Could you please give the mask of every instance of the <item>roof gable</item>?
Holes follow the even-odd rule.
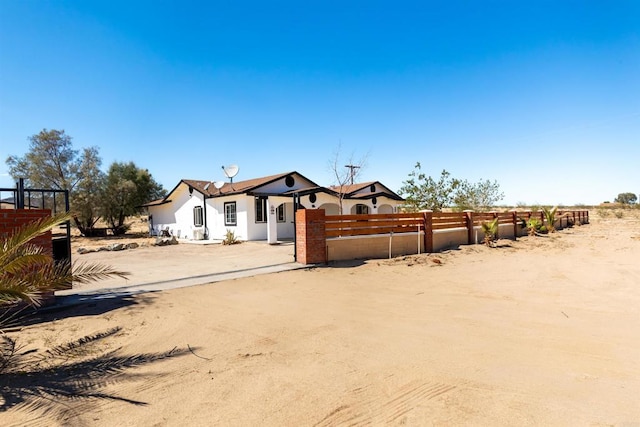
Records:
[[[211,181],[189,180],[184,179],[180,181],[207,197],[219,197],[240,194],[256,194],[260,193],[269,194],[278,194],[287,192],[296,187],[306,187],[317,186],[317,184],[295,171],[235,182],[225,182],[223,186],[219,189],[214,186]]]
[[[366,199],[374,197],[386,196],[396,200],[405,200],[380,182],[378,181],[368,181],[370,182],[356,183],[342,186],[342,193],[344,194],[344,198],[351,199],[349,198],[358,199]],[[340,192],[340,186],[332,186],[330,187],[333,191]]]

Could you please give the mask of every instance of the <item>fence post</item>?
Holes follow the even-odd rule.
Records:
[[[475,213],[471,210],[464,210],[467,232],[467,244],[470,245],[474,242],[474,217],[473,213]]]
[[[17,187],[16,192],[16,196],[14,199],[14,207],[17,209],[24,209],[25,207],[25,199],[24,192],[25,194],[24,182],[24,178],[19,178],[16,187]]]
[[[433,211],[429,210],[423,212],[424,229],[425,231],[424,237],[424,241],[425,253],[433,253]]]
[[[518,215],[516,210],[512,210],[511,212],[512,216],[513,230],[514,236],[514,240],[517,240],[518,234]]]

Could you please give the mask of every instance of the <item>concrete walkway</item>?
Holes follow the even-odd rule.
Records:
[[[293,244],[289,242],[278,245],[269,245],[264,242],[245,242],[238,245],[227,246],[219,245],[197,245],[183,244],[161,247],[145,247],[129,250],[114,252],[103,251],[81,255],[74,254],[74,264],[93,263],[105,264],[130,273],[127,279],[113,278],[94,283],[74,286],[71,290],[55,292],[59,303],[65,305],[94,300],[200,285],[233,279],[305,268],[305,265],[293,262]]]

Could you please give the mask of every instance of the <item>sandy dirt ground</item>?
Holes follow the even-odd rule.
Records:
[[[9,333],[24,345],[23,351],[36,350],[24,357],[43,356],[46,349],[88,335],[121,328],[105,338],[79,346],[60,363],[49,359],[29,368],[36,373],[6,377],[0,425],[181,426],[235,425],[239,426],[424,425],[535,425],[640,426],[640,220],[633,216],[598,218],[592,213],[592,224],[565,230],[550,237],[522,238],[515,242],[501,240],[499,247],[469,246],[443,253],[337,265],[261,276],[106,301],[56,312]],[[37,391],[55,397],[49,400],[32,397]],[[79,398],[81,393],[97,393],[95,398]],[[71,398],[59,397],[63,389]]]

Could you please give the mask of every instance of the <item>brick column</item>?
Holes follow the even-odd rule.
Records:
[[[43,218],[51,216],[51,211],[48,209],[2,209],[0,212],[0,237],[7,237],[20,227]],[[33,239],[30,243],[42,247],[45,254],[53,256],[52,235],[51,231],[49,231]]]
[[[301,209],[296,212],[296,261],[303,264],[313,264],[326,263],[326,244],[325,221],[325,209]]]

